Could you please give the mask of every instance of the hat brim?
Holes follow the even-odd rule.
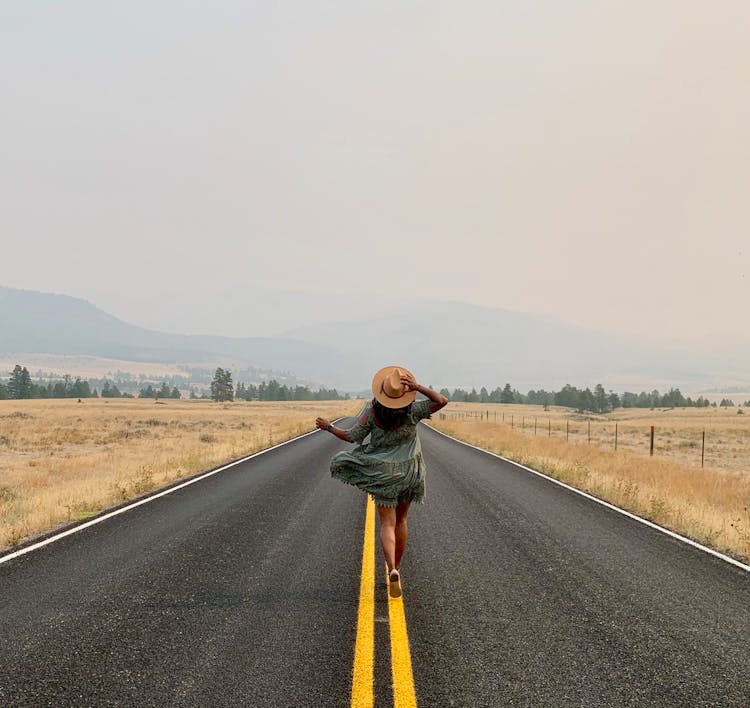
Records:
[[[383,368],[374,375],[372,383],[372,390],[374,398],[381,404],[386,407],[395,409],[405,407],[414,402],[416,395],[416,391],[409,391],[397,398],[392,398],[385,394],[382,386],[385,379],[397,368],[407,374],[414,376],[409,370],[402,366],[389,365]]]

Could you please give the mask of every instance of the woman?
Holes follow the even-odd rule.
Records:
[[[319,429],[326,430],[344,441],[361,443],[350,452],[340,452],[331,461],[331,475],[373,495],[380,521],[380,538],[388,570],[390,595],[399,598],[401,591],[399,567],[407,542],[407,514],[411,502],[422,502],[425,490],[425,465],[417,432],[417,423],[444,407],[449,402],[446,397],[418,383],[412,373],[402,367],[388,366],[375,373],[372,385],[374,399],[365,406],[353,427],[344,429],[333,426],[327,419],[318,417],[315,424]],[[417,391],[428,399],[414,403]],[[361,444],[370,435],[369,444]]]

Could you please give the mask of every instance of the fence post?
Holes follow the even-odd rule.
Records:
[[[526,429],[525,428],[525,416],[523,416],[522,419],[522,430]]]
[[[537,417],[534,417],[534,434],[536,437],[537,431]]]
[[[511,427],[514,428],[514,417],[515,416],[511,415]]]
[[[548,437],[551,437],[551,419],[552,418],[548,419]]]
[[[652,424],[650,427],[650,456],[653,456],[654,450],[654,427]]]
[[[704,465],[705,443],[705,430],[703,430],[702,435],[702,441],[701,462],[701,466],[703,469]]]
[[[591,422],[589,419],[588,424],[588,444],[590,444],[591,440]]]
[[[569,439],[569,419],[566,419],[566,441],[570,440]]]
[[[615,430],[615,434],[614,447],[615,451],[617,450],[618,440],[618,424],[616,421]]]

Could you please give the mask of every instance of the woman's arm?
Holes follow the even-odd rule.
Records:
[[[316,427],[322,430],[326,430],[341,439],[347,442],[353,442],[347,431],[332,425],[329,420],[321,417],[316,418]]]
[[[430,413],[434,413],[444,407],[449,402],[447,397],[427,387],[417,383],[413,376],[404,374],[401,377],[402,384],[410,390],[416,391],[426,396],[430,401],[429,407]]]

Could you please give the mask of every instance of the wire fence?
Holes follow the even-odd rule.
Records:
[[[727,451],[731,451],[736,459],[739,445],[750,455],[750,448],[747,444],[747,431],[742,430],[731,432],[725,430],[713,431],[704,427],[693,427],[686,429],[632,421],[604,421],[572,416],[564,417],[525,415],[498,410],[475,410],[446,411],[439,413],[439,420],[458,420],[478,422],[501,423],[518,432],[529,435],[562,438],[569,442],[586,443],[613,450],[624,449],[635,452],[676,457],[702,468],[709,461],[717,462],[718,466],[742,467],[742,463],[725,466]]]

